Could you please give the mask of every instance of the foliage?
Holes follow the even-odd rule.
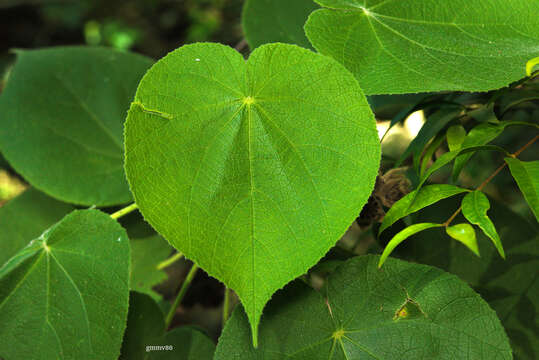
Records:
[[[534,71],[537,65],[538,1],[458,0],[442,3],[432,0],[373,1],[353,0],[283,1],[247,0],[241,18],[246,39],[232,48],[214,43],[185,44],[157,61],[124,50],[145,42],[142,32],[120,19],[90,20],[83,25],[87,42],[115,47],[82,46],[18,50],[0,86],[0,168],[13,179],[24,179],[29,189],[0,208],[0,359],[36,359],[318,359],[405,358],[534,359],[539,356],[537,335],[539,174],[537,161],[539,79]],[[210,38],[224,22],[224,1],[186,2],[187,41]],[[77,6],[44,8],[44,14],[75,28],[93,6],[86,1]],[[217,309],[204,308],[203,331],[187,319],[197,312],[196,286],[209,275],[220,290],[197,290]],[[419,113],[426,120],[406,134]],[[206,326],[217,312],[217,330]],[[245,40],[252,51],[242,56]],[[231,304],[240,303],[229,319]]]

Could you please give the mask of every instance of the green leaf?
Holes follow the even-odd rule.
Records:
[[[78,204],[103,206],[125,203],[132,199],[125,177],[123,167],[123,122],[137,85],[144,72],[151,64],[150,59],[137,55],[98,47],[66,47],[27,51],[17,50],[17,62],[10,75],[9,81],[0,98],[0,146],[3,154],[17,172],[35,187],[51,196],[64,201]]]
[[[312,48],[304,32],[303,27],[310,13],[320,7],[311,0],[246,0],[243,7],[242,20],[242,24],[246,39],[251,49],[267,43],[280,42],[294,44],[307,48]]]
[[[67,204],[57,201],[34,189],[30,188],[1,207],[0,208],[0,266],[22,249],[33,239],[39,236],[42,232],[61,219],[75,208]]]
[[[501,257],[505,259],[505,253],[499,236],[494,225],[486,213],[490,208],[490,204],[488,198],[480,191],[474,191],[465,196],[462,201],[462,213],[470,223],[474,224],[480,227],[485,234],[490,238],[498,251]]]
[[[447,152],[442,155],[422,174],[418,185],[416,190],[419,190],[432,174],[450,163],[455,159],[466,154],[481,150],[488,151],[495,151],[500,152],[506,155],[510,154],[504,149],[498,146],[492,145],[481,145],[483,146],[462,147],[458,150],[452,151]]]
[[[479,146],[484,145],[495,139],[497,137],[503,132],[505,126],[500,126],[500,123],[492,124],[494,123],[483,123],[471,129],[471,130],[461,143],[461,148],[465,148],[473,146]],[[452,172],[453,181],[457,180],[460,173],[468,161],[475,153],[468,153],[456,159]]]
[[[419,171],[419,177],[421,177],[425,172],[428,166],[431,162],[435,153],[440,147],[447,137],[445,133],[439,133],[430,143],[424,151]]]
[[[441,241],[445,235],[441,228],[419,233],[409,240],[406,247],[399,248],[392,255],[438,267],[450,272],[469,283],[489,304],[497,313],[511,341],[511,346],[516,359],[536,360],[539,356],[539,339],[537,335],[537,317],[533,315],[539,307],[539,246],[539,228],[537,222],[529,222],[503,204],[490,199],[491,207],[489,214],[496,222],[496,227],[504,245],[506,260],[502,259],[495,248],[491,245],[492,241],[481,232],[476,235],[481,259],[463,246],[455,246],[455,242]],[[442,201],[435,207],[418,211],[417,222],[444,222],[459,205],[461,199],[451,198]],[[457,220],[464,220],[460,215]]]
[[[461,111],[460,107],[450,106],[452,107],[443,108],[429,116],[417,135],[411,142],[395,165],[396,166],[400,166],[403,161],[407,159],[409,155],[413,155],[413,161],[415,169],[419,167],[419,159],[421,154],[427,143],[441,131],[448,123],[456,118]]]
[[[500,88],[525,76],[524,63],[537,54],[537,37],[539,27],[534,14],[539,13],[539,3],[535,1],[479,0],[457,0],[440,3],[436,0],[405,0],[397,1],[375,0],[316,0],[326,8],[312,12],[305,26],[307,36],[313,45],[320,53],[331,56],[346,66],[358,79],[366,94],[413,93],[445,90],[484,91]]]
[[[149,359],[164,360],[212,360],[216,345],[203,332],[191,327],[178,327],[165,334],[165,325],[164,316],[159,307],[152,298],[145,294],[131,292],[128,322],[122,346],[122,353],[119,360],[145,360]],[[161,350],[155,347],[165,347]]]
[[[504,158],[509,167],[512,175],[516,181],[521,191],[535,216],[539,222],[539,161],[528,161],[530,162],[521,161],[515,158],[508,158]]]
[[[260,347],[253,350],[249,336],[249,324],[241,308],[236,309],[227,324],[219,340],[214,360],[245,359],[281,360],[286,358],[315,360],[338,359],[404,359],[470,359],[512,359],[511,350],[505,333],[497,317],[484,300],[460,279],[437,268],[390,259],[382,269],[377,268],[378,256],[360,256],[348,261],[329,276],[327,283],[327,299],[300,282],[296,282],[288,286],[273,298],[263,316],[260,328]]]
[[[149,359],[162,360],[213,360],[215,349],[215,345],[211,339],[202,332],[195,328],[182,326],[184,327],[178,327],[167,333],[161,342],[156,343],[159,346],[172,345],[174,350],[168,351],[161,351],[152,353]]]
[[[526,74],[527,76],[531,76],[534,68],[536,66],[539,64],[539,57],[535,57],[527,62],[526,65]]]
[[[162,297],[152,290],[152,287],[164,281],[167,277],[166,273],[162,270],[157,270],[157,265],[171,254],[171,248],[168,243],[160,236],[156,234],[147,237],[137,238],[131,237],[130,241],[131,245],[131,263],[132,267],[131,276],[131,289],[158,298]]]
[[[464,139],[461,145],[461,148],[467,148],[485,145],[496,138],[509,126],[523,126],[538,127],[538,125],[533,123],[528,123],[517,121],[505,121],[497,123],[484,123],[474,127]],[[455,161],[453,169],[453,180],[456,181],[461,171],[468,161],[475,153],[469,153],[458,157]]]
[[[395,235],[386,246],[380,258],[378,266],[379,268],[383,265],[387,258],[398,245],[411,236],[421,231],[437,227],[443,226],[442,224],[432,223],[417,223],[407,227]]]
[[[133,193],[142,213],[151,225],[182,253],[239,295],[251,322],[255,342],[258,323],[263,307],[275,291],[313,266],[336,242],[357,216],[372,191],[380,162],[380,146],[373,116],[355,79],[337,62],[296,46],[281,44],[263,45],[255,50],[247,62],[234,50],[218,44],[194,44],[177,49],[155,64],[143,78],[129,112],[126,127],[126,171]]]
[[[416,190],[408,194],[395,203],[386,214],[380,227],[379,234],[399,220],[406,216],[446,198],[465,192],[470,190],[447,184],[434,184],[422,187],[418,194]]]
[[[447,140],[448,146],[450,151],[459,150],[461,147],[464,140],[466,136],[466,131],[462,125],[454,125],[450,127],[449,127],[447,131]]]
[[[465,245],[467,247],[475,254],[480,257],[475,231],[471,225],[466,223],[461,224],[454,225],[452,226],[446,227],[446,232],[449,236]]]
[[[7,359],[117,359],[127,318],[129,283],[129,242],[124,229],[108,215],[96,210],[74,211],[41,235],[7,262],[0,270],[0,357]]]
[[[129,309],[126,329],[122,344],[120,360],[144,360],[149,359],[150,353],[146,351],[146,346],[151,345],[156,345],[165,333],[165,328],[164,315],[159,307],[153,299],[146,294],[141,293],[131,290],[129,300]]]

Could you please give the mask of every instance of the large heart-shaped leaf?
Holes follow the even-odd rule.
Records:
[[[150,69],[141,82],[126,122],[126,173],[137,203],[142,213],[152,226],[179,250],[209,273],[236,291],[244,305],[251,322],[255,341],[258,322],[264,306],[274,292],[315,264],[335,243],[357,216],[372,191],[380,160],[380,147],[373,116],[359,86],[351,74],[334,60],[293,45],[278,44],[264,45],[256,49],[247,63],[234,49],[216,44],[195,44],[180,48],[163,58]]]
[[[117,359],[127,318],[129,284],[129,243],[125,230],[108,215],[96,210],[74,211],[29,244],[0,268],[0,349],[0,357],[6,360],[27,359],[71,359],[75,360]]]
[[[260,343],[258,349],[254,349],[250,343],[248,322],[241,307],[237,309],[227,324],[219,340],[214,360],[243,359],[262,359],[266,360],[295,359],[315,360],[338,359],[512,359],[511,350],[505,333],[495,313],[484,300],[461,280],[436,268],[389,259],[381,270],[377,270],[378,256],[364,256],[350,259],[328,277],[325,291],[327,298],[299,282],[289,285],[272,300],[264,314],[260,326]]]
[[[10,74],[6,87],[0,97],[0,147],[3,154],[17,172],[34,186],[51,196],[69,202],[87,205],[110,205],[124,203],[132,200],[123,170],[123,122],[137,85],[142,76],[152,62],[146,57],[110,49],[91,47],[68,47],[28,51],[17,51],[17,62]]]
[[[57,201],[34,189],[29,189],[0,208],[0,266],[28,244],[29,240],[37,237],[45,230],[58,221],[65,215],[75,209],[71,205]]]
[[[326,8],[312,12],[305,27],[307,37],[319,52],[334,57],[356,75],[366,94],[407,93],[447,90],[484,91],[502,87],[525,76],[525,63],[539,52],[539,24],[537,20],[539,1],[475,0],[453,0],[449,1],[429,0],[316,0]]]
[[[311,46],[305,35],[303,27],[310,13],[320,7],[312,0],[247,0],[244,4],[242,16],[242,24],[246,39],[250,47],[253,49],[263,44],[277,42],[281,42],[295,44],[309,49]]]

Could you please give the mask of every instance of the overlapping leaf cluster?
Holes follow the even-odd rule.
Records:
[[[499,171],[508,167],[536,219],[539,219],[539,161],[518,158],[538,137],[519,149],[493,142],[511,126],[537,133],[538,125],[529,119],[516,119],[515,110],[539,98],[532,72],[539,47],[538,1],[462,0],[441,3],[433,0],[317,0],[287,1],[247,0],[243,12],[244,31],[252,51],[248,59],[227,46],[206,43],[183,46],[157,62],[138,55],[101,48],[71,47],[20,52],[0,98],[0,150],[7,161],[33,188],[0,209],[0,357],[7,360],[47,358],[76,359],[207,359],[276,359],[399,358],[404,354],[417,358],[512,358],[509,339],[517,356],[531,359],[539,352],[534,325],[522,320],[523,308],[532,313],[537,306],[535,226],[516,219],[525,238],[521,242],[499,218],[514,215],[500,212],[484,191],[491,177],[468,189],[459,182],[474,154],[488,150],[502,155]],[[381,150],[373,113],[382,114],[385,98],[364,95],[422,93],[403,96],[405,105],[391,116],[390,128],[420,109],[428,119],[392,167],[410,164],[411,192],[391,205],[376,233],[388,241],[381,256],[358,256],[346,261],[326,279],[320,293],[298,281],[286,285],[312,268],[332,248],[368,202],[379,170]],[[242,304],[225,327],[217,348],[204,333],[188,326],[170,330],[158,304],[162,297],[152,287],[167,278],[159,265],[173,250],[165,241],[238,294]],[[133,200],[156,232],[138,218],[119,223],[101,207],[122,205]],[[388,259],[390,253],[407,258],[402,241],[420,245],[411,259],[457,273],[462,280],[432,267]],[[429,183],[430,179],[451,163],[451,184]],[[484,95],[432,93],[442,91],[486,91],[512,84],[489,94],[488,101],[476,101]],[[428,210],[456,200],[452,215],[430,216]],[[172,352],[152,352],[147,346],[172,346]],[[438,246],[450,260],[443,264],[432,247]],[[448,240],[446,234],[472,251]],[[436,233],[430,244],[423,238]]]

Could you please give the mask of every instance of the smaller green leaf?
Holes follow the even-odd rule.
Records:
[[[460,148],[468,148],[486,145],[487,144],[499,136],[507,126],[528,126],[537,127],[537,124],[521,122],[519,121],[504,121],[497,123],[483,123],[473,128],[464,139]],[[453,170],[453,180],[456,181],[461,171],[468,161],[473,156],[473,152],[459,157],[455,160],[455,164]]]
[[[380,228],[379,233],[380,234],[386,229],[400,219],[419,210],[435,203],[443,199],[465,192],[470,190],[447,184],[434,184],[423,187],[417,194],[417,190],[408,194],[395,203],[386,214]]]
[[[119,354],[128,312],[129,279],[130,265],[129,242],[125,230],[107,214],[96,210],[84,210],[72,212],[31,242],[0,268],[0,359],[41,359],[116,360]]]
[[[386,246],[381,256],[378,265],[379,269],[391,253],[398,245],[411,236],[421,231],[432,228],[444,226],[442,224],[432,223],[420,223],[418,224],[414,224],[404,229],[395,235]]]
[[[485,234],[492,240],[501,257],[505,259],[505,253],[499,236],[494,225],[486,213],[490,208],[490,204],[488,199],[485,194],[480,191],[474,191],[465,196],[462,201],[462,213],[470,223],[474,224],[480,227]]]
[[[465,154],[481,150],[490,151],[497,151],[509,156],[509,154],[506,150],[498,146],[492,145],[484,145],[480,146],[476,146],[470,147],[465,148],[464,145],[461,149],[445,153],[437,159],[425,173],[421,176],[420,181],[416,189],[419,190],[432,174],[443,167],[450,163],[456,158]]]
[[[215,345],[210,338],[196,328],[190,327],[178,327],[165,334],[165,325],[164,316],[156,302],[146,294],[131,292],[127,329],[123,341],[120,360],[179,360],[212,360],[215,349]]]
[[[439,133],[436,137],[428,146],[423,155],[423,156],[419,173],[420,178],[424,173],[427,168],[427,167],[432,159],[433,156],[436,151],[442,144],[446,138],[446,134],[444,133]]]
[[[132,252],[131,289],[148,294],[154,297],[158,295],[152,289],[153,286],[158,284],[167,278],[165,271],[157,270],[157,265],[166,258],[171,252],[171,245],[160,236],[156,234],[151,236],[142,238],[133,238],[130,240]]]
[[[15,198],[11,200],[0,208],[0,266],[28,244],[30,240],[36,238],[48,228],[74,209],[71,205],[56,200],[32,188],[30,188]]]
[[[539,65],[539,57],[535,57],[527,62],[526,67],[526,72],[527,76],[531,76],[534,68],[537,65]]]
[[[147,345],[154,345],[163,335],[165,331],[165,327],[164,316],[161,310],[154,300],[146,294],[141,293],[134,291],[130,291],[129,308],[127,324],[127,328],[123,339],[121,351],[120,360],[145,360],[149,358],[149,354],[145,349]]]
[[[310,13],[320,7],[311,0],[248,0],[244,3],[242,15],[242,24],[246,40],[250,48],[254,49],[262,44],[280,42],[294,44],[307,48],[312,48],[304,32],[303,27]]]
[[[454,239],[461,242],[466,246],[474,253],[478,256],[480,256],[476,238],[475,231],[471,225],[466,223],[462,223],[448,227],[446,227],[446,233]]]
[[[125,115],[140,80],[152,63],[151,59],[137,54],[99,47],[81,46],[77,47],[58,47],[33,50],[16,50],[17,60],[0,99],[0,145],[3,154],[13,168],[34,187],[59,200],[82,205],[110,206],[130,202],[132,197],[124,172],[123,126]]]
[[[447,131],[447,140],[448,146],[450,151],[459,150],[466,136],[466,131],[462,125],[452,125]]]
[[[156,360],[212,360],[213,358],[216,346],[210,338],[198,329],[191,327],[182,326],[174,329],[167,333],[161,341],[155,345],[160,346],[172,345],[173,349],[169,351],[161,351],[152,353],[149,359]]]
[[[427,120],[420,130],[416,137],[412,141],[408,147],[397,162],[395,166],[399,166],[409,155],[413,155],[413,162],[416,169],[419,165],[419,159],[422,151],[430,140],[434,137],[452,120],[461,112],[461,107],[450,106],[452,107],[444,108],[429,116]]]
[[[525,198],[536,218],[539,222],[539,161],[524,162],[517,159],[508,157],[505,160],[509,167],[512,174]]]

